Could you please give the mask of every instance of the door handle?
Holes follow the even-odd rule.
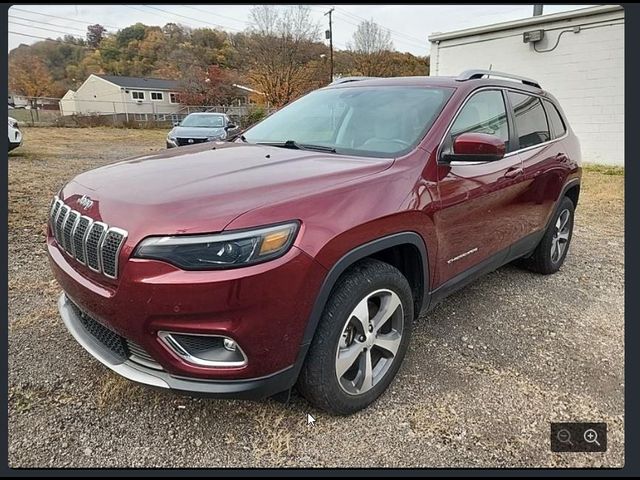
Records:
[[[502,178],[511,179],[518,177],[518,176],[523,174],[524,172],[523,168],[519,167],[513,167],[509,169],[508,169],[503,176],[504,177]]]

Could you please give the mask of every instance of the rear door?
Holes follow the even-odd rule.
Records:
[[[545,227],[563,183],[566,171],[563,165],[568,162],[561,139],[567,132],[563,121],[554,105],[544,98],[517,91],[509,90],[508,99],[512,107],[518,152],[523,166],[523,184],[525,188],[522,198],[522,207],[524,214],[521,219],[525,235],[538,233]]]
[[[486,260],[499,261],[507,255],[509,246],[522,236],[522,216],[517,201],[523,190],[522,162],[519,156],[511,153],[515,148],[513,131],[504,90],[497,88],[490,88],[473,92],[460,109],[443,141],[440,154],[450,149],[456,136],[468,132],[479,132],[495,135],[504,141],[507,153],[503,159],[492,162],[453,162],[449,165],[440,165],[441,172],[438,182],[438,191],[442,207],[434,216],[438,238],[438,260],[435,286],[439,285]]]

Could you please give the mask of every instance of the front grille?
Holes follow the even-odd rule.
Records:
[[[121,229],[113,227],[101,222],[95,221],[66,205],[56,196],[50,210],[50,223],[53,234],[60,248],[79,262],[86,265],[92,270],[114,279],[118,277],[118,257],[127,237],[127,232]]]
[[[69,300],[69,303],[77,314],[85,330],[94,338],[108,349],[115,355],[123,361],[127,359],[144,366],[158,370],[164,369],[149,355],[144,348],[132,341],[126,339],[94,319],[88,314],[81,309],[73,302]]]
[[[134,362],[144,366],[158,370],[163,370],[161,366],[148,354],[144,348],[134,342],[130,340],[126,340],[127,348],[129,352],[129,359]]]
[[[176,138],[176,143],[180,146],[182,146],[194,144],[206,142],[208,140],[205,138],[183,138],[180,137]]]
[[[128,353],[126,349],[126,345],[123,338],[111,330],[92,318],[72,302],[70,302],[86,331],[118,357],[123,360],[128,359]]]

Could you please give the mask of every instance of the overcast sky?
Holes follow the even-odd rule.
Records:
[[[9,10],[9,51],[22,43],[31,44],[45,37],[54,38],[68,34],[83,36],[88,24],[100,23],[111,32],[137,22],[149,25],[163,25],[169,22],[179,23],[193,27],[210,27],[223,28],[232,32],[244,30],[248,24],[248,15],[251,5],[161,5],[16,5]],[[407,51],[417,55],[426,55],[429,51],[428,35],[435,32],[442,32],[518,19],[531,16],[533,7],[529,5],[441,5],[336,5],[333,17],[334,46],[339,49],[345,49],[358,23],[365,19],[371,19],[390,31],[394,47],[400,51]],[[332,5],[314,5],[310,7],[315,19],[321,24],[323,29],[328,28],[328,19],[324,14]],[[544,5],[544,14],[586,7],[590,5]]]

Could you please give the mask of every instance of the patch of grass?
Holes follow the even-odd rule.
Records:
[[[19,414],[28,413],[38,401],[38,396],[36,391],[27,389],[11,389],[9,395],[9,405]]]
[[[598,173],[606,175],[620,176],[624,176],[625,171],[624,167],[618,166],[610,166],[598,164],[583,164],[583,172]]]
[[[292,436],[291,429],[286,423],[287,416],[281,409],[277,409],[270,405],[263,405],[258,410],[253,417],[255,428],[255,435],[252,439],[252,450],[258,462],[271,466],[276,465],[283,465],[291,454],[291,444]]]
[[[11,386],[9,389],[9,408],[20,414],[29,412],[39,405],[65,405],[73,401],[73,396],[62,390],[39,387],[23,386]]]
[[[100,385],[98,394],[96,400],[98,407],[103,408],[107,408],[128,403],[143,396],[144,392],[142,388],[136,384],[118,375],[108,372],[102,379]]]

